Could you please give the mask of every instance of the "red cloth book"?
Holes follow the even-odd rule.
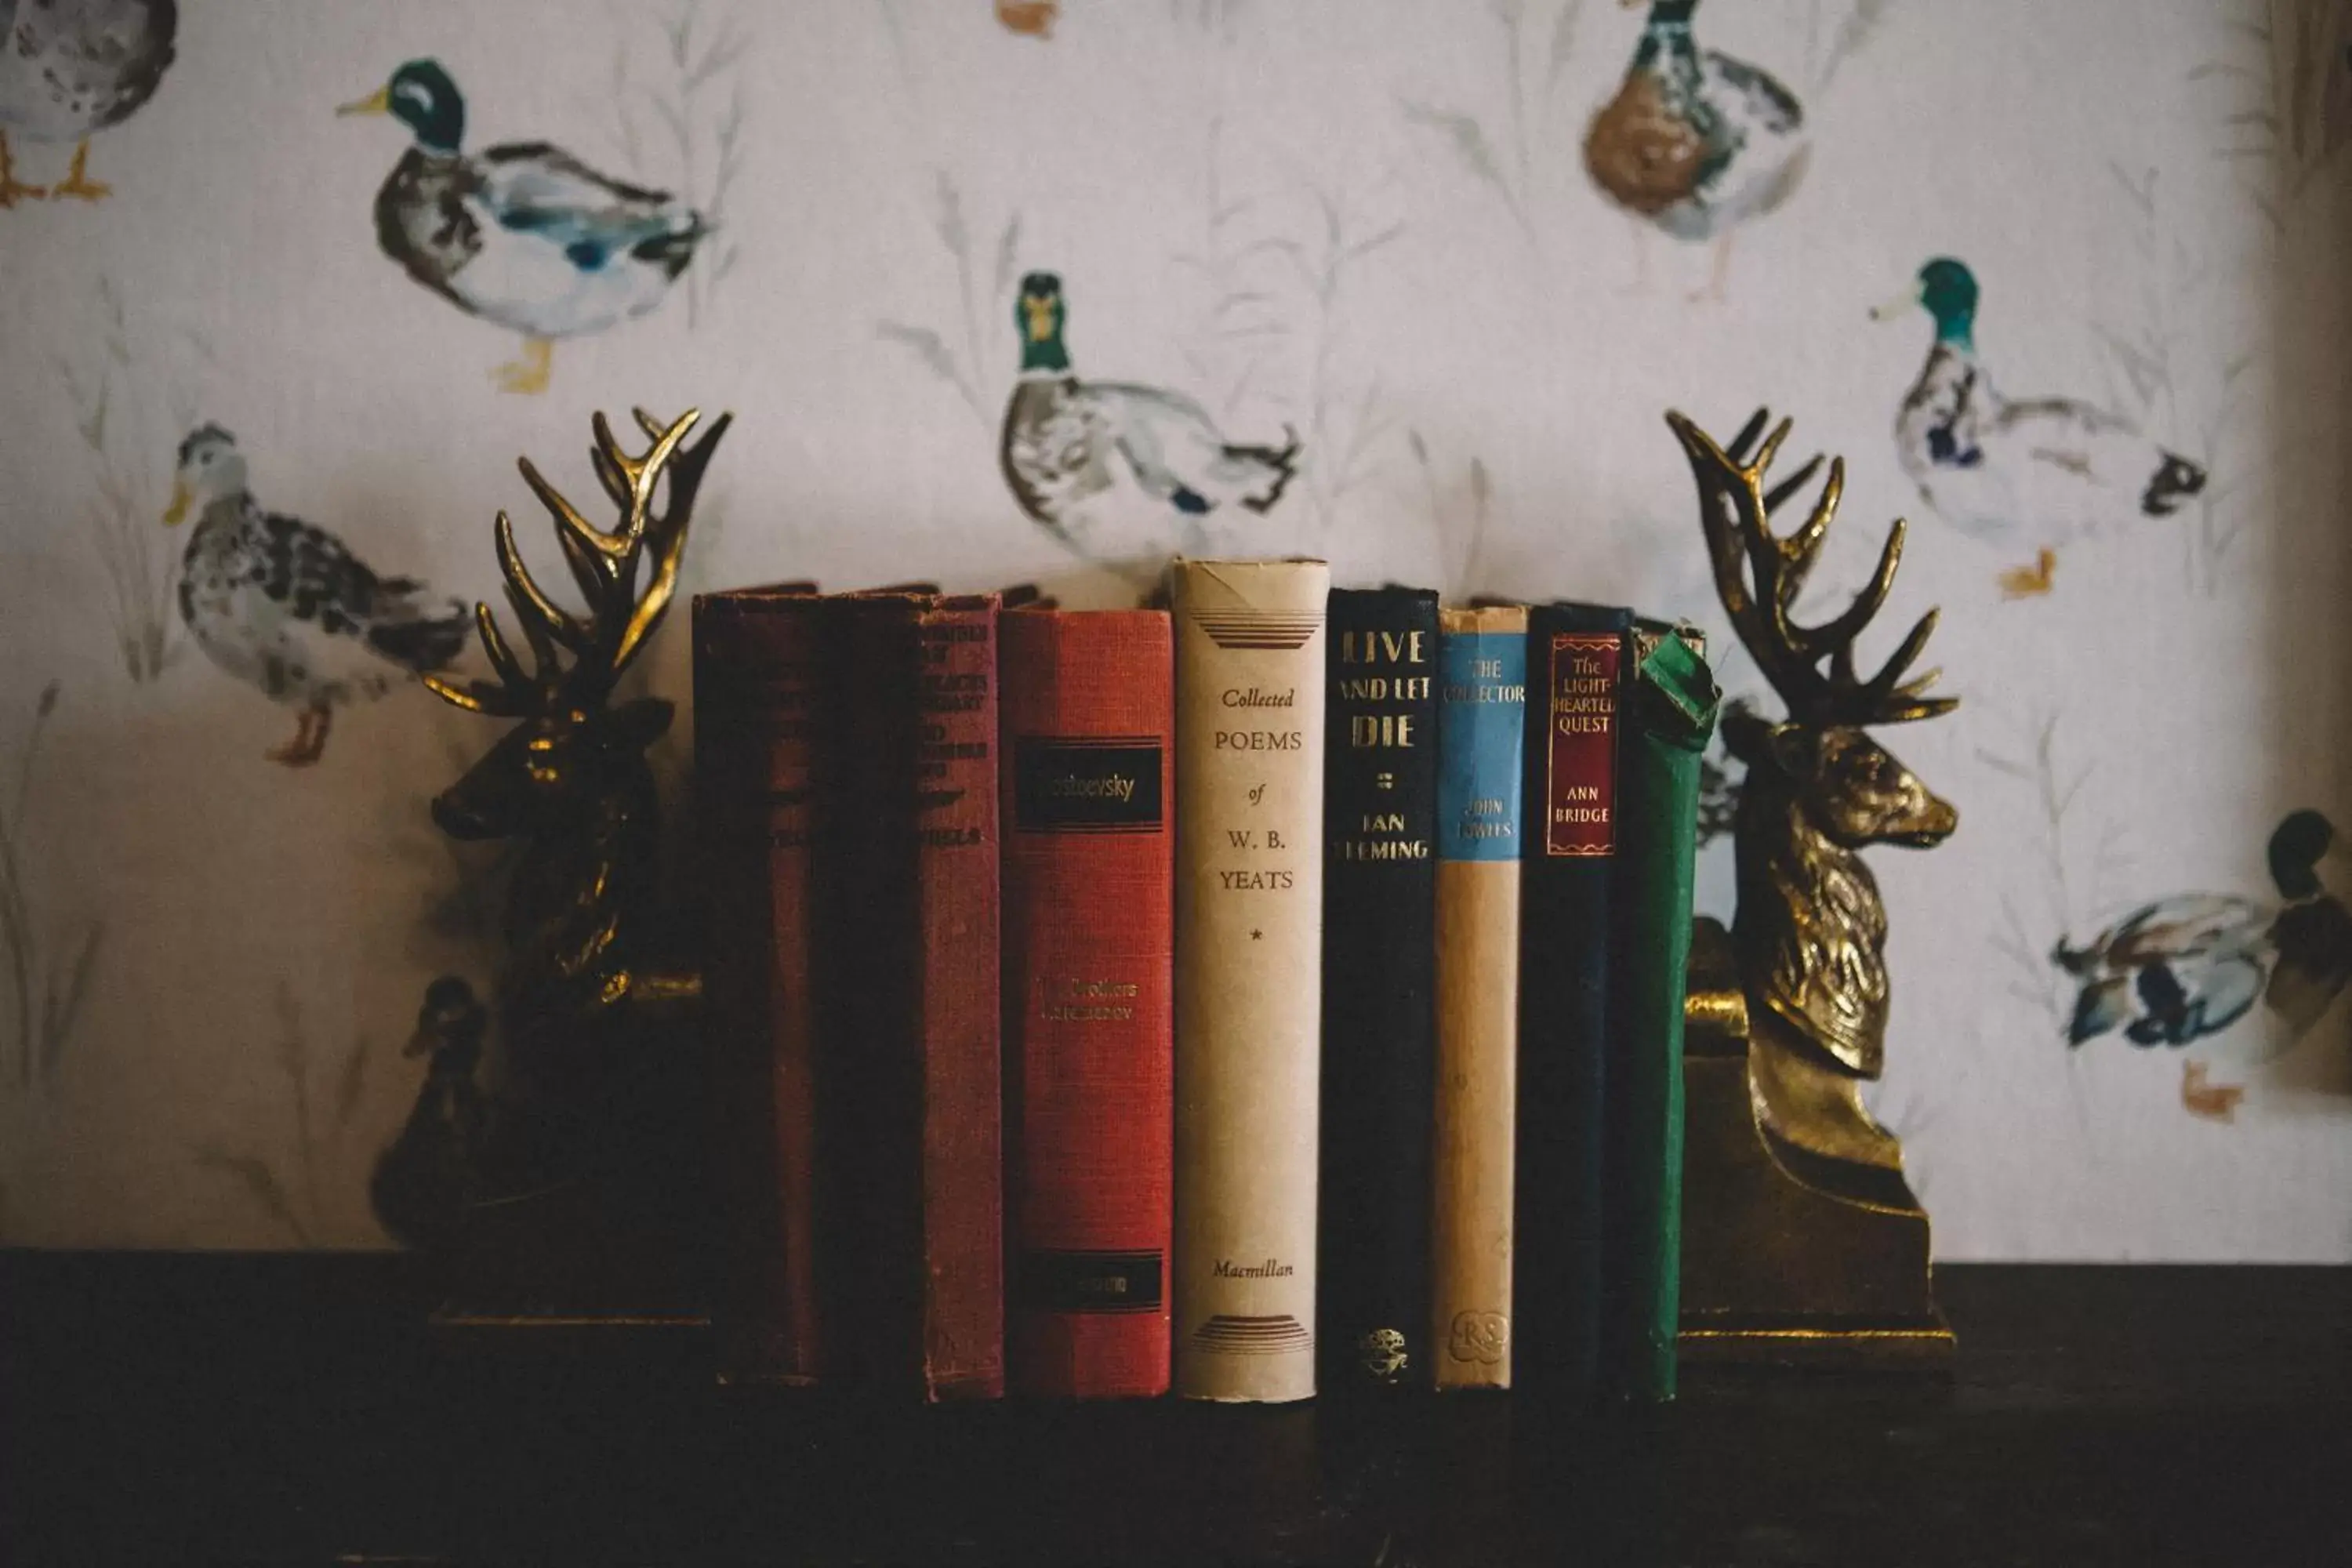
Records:
[[[826,600],[830,737],[818,853],[822,903],[819,1167],[826,1195],[821,1258],[825,1329],[851,1379],[886,1391],[913,1386],[929,1401],[1001,1397],[1004,1388],[994,595],[951,597],[889,591]]]
[[[1172,1194],[1172,835],[1171,828],[1172,660],[1171,622],[1164,612],[1018,610],[1001,618],[1004,1009],[1011,1384],[1018,1394],[1088,1397],[1159,1395],[1170,1385],[1169,1259]]]
[[[1004,1300],[1003,1285],[1000,859],[997,694],[999,600],[988,595],[940,598],[919,614],[917,856],[920,948],[919,1038],[923,1065],[924,1382],[929,1398],[996,1398],[1004,1394]]]
[[[718,1161],[730,1224],[719,1326],[721,1375],[728,1380],[812,1384],[821,1373],[816,1288],[810,879],[818,637],[814,584],[797,584],[698,596],[693,605],[697,787],[705,889],[707,986],[721,1148]]]

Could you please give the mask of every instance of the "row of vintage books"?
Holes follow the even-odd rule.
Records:
[[[1580,604],[1443,607],[1431,591],[1333,590],[1320,561],[1177,561],[1166,610],[1063,611],[1042,600],[909,588],[823,595],[805,584],[704,595],[694,604],[698,785],[735,1261],[719,1336],[730,1377],[957,1398],[1145,1396],[1286,1402],[1344,1387],[1544,1388],[1663,1398],[1673,1391],[1679,1204],[1680,1050],[1698,768],[1717,701],[1698,633]]]

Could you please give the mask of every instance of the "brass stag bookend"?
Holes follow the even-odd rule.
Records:
[[[667,426],[639,409],[634,416],[651,445],[640,454],[625,450],[601,413],[593,418],[593,471],[621,519],[612,532],[594,527],[524,458],[520,472],[547,511],[583,607],[564,608],[532,579],[504,510],[496,516],[496,550],[521,651],[509,642],[489,605],[477,605],[478,637],[494,679],[425,679],[440,698],[464,710],[518,722],[461,778],[433,800],[432,816],[444,833],[463,840],[519,838],[504,913],[506,952],[495,1005],[515,1140],[489,1158],[476,1210],[512,1208],[520,1196],[570,1192],[569,1203],[521,1205],[531,1226],[573,1232],[610,1226],[615,1207],[646,1209],[676,1177],[675,1128],[656,1129],[667,1105],[689,1121],[698,1068],[682,1055],[693,1037],[675,1005],[699,993],[695,969],[666,962],[657,889],[657,799],[646,749],[667,730],[673,705],[656,697],[614,701],[617,683],[656,631],[677,589],[698,488],[730,419],[721,415],[698,442],[685,444],[699,417],[692,409]]]
[[[699,416],[691,409],[666,428],[641,409],[635,416],[653,443],[641,456],[625,452],[601,413],[593,417],[595,474],[623,518],[616,531],[597,530],[523,458],[520,472],[554,520],[556,538],[586,605],[579,615],[560,606],[537,586],[518,550],[508,513],[497,514],[495,541],[507,596],[530,655],[529,667],[514,653],[488,604],[476,606],[480,643],[498,679],[461,684],[427,675],[426,683],[446,700],[472,711],[520,721],[431,807],[437,826],[457,839],[523,838],[506,911],[509,965],[499,1006],[509,1048],[525,1067],[555,1068],[582,1027],[610,1008],[694,993],[696,978],[651,965],[645,944],[656,894],[657,804],[645,750],[668,729],[673,705],[656,697],[610,704],[617,681],[659,626],[677,587],[696,490],[730,419],[723,416],[699,443],[681,446]],[[667,507],[656,513],[653,498],[667,474]]]
[[[1900,559],[1906,526],[1894,523],[1868,583],[1844,611],[1819,624],[1800,624],[1792,608],[1821,552],[1843,489],[1843,459],[1833,459],[1810,515],[1786,536],[1773,533],[1771,515],[1821,469],[1818,455],[1768,489],[1767,471],[1790,429],[1759,409],[1726,449],[1678,413],[1666,416],[1691,464],[1717,592],[1734,628],[1789,710],[1780,723],[1737,706],[1722,721],[1727,745],[1747,766],[1735,826],[1738,906],[1733,930],[1703,921],[1695,939],[1685,1072],[1688,1110],[1682,1342],[1685,1355],[1748,1360],[1935,1363],[1948,1355],[1952,1340],[1933,1302],[1927,1219],[1905,1178],[1900,1142],[1871,1117],[1859,1091],[1881,1074],[1890,987],[1884,957],[1885,910],[1861,850],[1873,843],[1932,847],[1955,830],[1958,813],[1868,734],[1871,726],[1927,719],[1952,710],[1958,699],[1926,695],[1938,673],[1908,674],[1937,624],[1933,609],[1921,617],[1874,676],[1857,674],[1853,643],[1887,599]]]

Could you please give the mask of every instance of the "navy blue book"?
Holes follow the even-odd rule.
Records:
[[[1521,1387],[1581,1396],[1596,1387],[1602,1287],[1604,1106],[1617,818],[1619,713],[1633,615],[1624,609],[1559,602],[1529,611],[1523,836],[1516,1241],[1513,1300],[1514,1382]]]

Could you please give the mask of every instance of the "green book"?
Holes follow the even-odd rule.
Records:
[[[1696,628],[1638,623],[1632,637],[1633,667],[1622,710],[1616,904],[1621,944],[1612,984],[1604,1187],[1602,1377],[1610,1392],[1636,1402],[1670,1400],[1675,1392],[1684,1120],[1682,1048],[1693,897],[1699,761],[1715,726],[1721,697],[1704,656],[1704,637]]]

